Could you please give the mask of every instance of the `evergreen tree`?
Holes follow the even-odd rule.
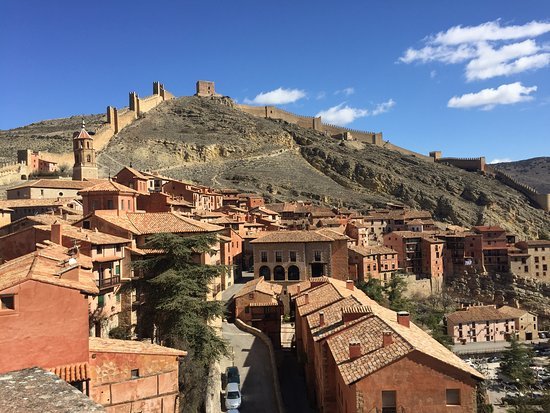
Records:
[[[399,274],[394,274],[388,283],[385,287],[385,291],[389,302],[389,308],[395,311],[410,311],[411,303],[404,295],[407,287],[405,279]]]
[[[504,354],[499,369],[500,374],[506,377],[517,386],[520,391],[530,388],[534,384],[535,380],[533,371],[530,367],[533,356],[531,350],[518,342],[517,338],[513,337],[510,342],[510,348]]]
[[[357,282],[357,287],[365,293],[366,295],[380,304],[384,304],[386,301],[384,294],[384,287],[379,279],[376,279],[369,276],[368,282],[363,281]]]
[[[206,301],[210,283],[225,267],[199,264],[197,257],[201,254],[213,253],[212,247],[216,241],[216,235],[212,234],[184,237],[169,233],[156,234],[148,240],[147,247],[163,252],[157,256],[144,260],[136,265],[143,275],[135,284],[136,289],[146,297],[144,311],[149,327],[142,331],[142,335],[153,337],[157,343],[168,346],[183,349],[189,352],[180,365],[180,390],[183,394],[182,405],[187,413],[198,411],[203,403],[209,368],[212,362],[227,353],[227,344],[216,332],[209,322],[223,315],[223,304],[218,301]]]

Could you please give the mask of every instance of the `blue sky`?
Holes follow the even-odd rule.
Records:
[[[136,90],[142,97],[150,94],[153,80],[161,81],[177,96],[193,94],[196,79],[214,80],[218,91],[242,102],[275,103],[287,110],[306,115],[321,114],[327,122],[344,124],[350,128],[384,132],[385,140],[423,153],[442,149],[444,156],[486,156],[488,160],[503,159],[519,160],[539,156],[550,156],[550,2],[544,1],[358,1],[279,1],[268,4],[256,1],[120,1],[96,0],[92,2],[1,0],[0,5],[0,44],[2,91],[0,95],[0,129],[12,128],[41,120],[75,115],[104,112],[106,105],[126,106],[128,91]]]

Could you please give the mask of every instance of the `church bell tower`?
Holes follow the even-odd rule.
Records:
[[[93,139],[86,130],[84,121],[83,120],[81,130],[73,135],[73,150],[75,162],[73,168],[73,180],[98,179],[98,170],[95,157],[95,151],[93,147]]]

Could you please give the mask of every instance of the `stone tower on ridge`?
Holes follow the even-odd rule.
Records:
[[[86,130],[84,120],[80,132],[75,132],[73,136],[73,150],[75,162],[73,168],[73,180],[96,179],[98,178],[98,170],[95,157],[95,151],[93,147],[93,139]]]

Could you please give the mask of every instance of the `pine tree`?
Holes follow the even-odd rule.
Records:
[[[145,296],[145,305],[142,311],[145,327],[140,333],[153,338],[160,344],[186,350],[188,354],[180,366],[180,390],[183,394],[182,404],[187,412],[197,411],[203,403],[209,368],[212,362],[227,354],[227,346],[224,340],[216,334],[215,329],[208,323],[223,315],[223,304],[218,301],[206,301],[210,282],[224,270],[223,266],[202,265],[197,258],[202,254],[213,253],[212,247],[216,242],[216,235],[212,234],[184,237],[169,233],[156,234],[148,240],[146,247],[163,252],[158,255],[140,262],[136,266],[144,276],[135,283],[135,288]]]
[[[499,370],[500,374],[508,378],[511,382],[515,383],[519,390],[524,390],[529,388],[534,384],[535,380],[533,371],[530,367],[533,356],[531,351],[523,345],[518,342],[517,338],[513,337],[510,342],[510,349],[504,353]]]

